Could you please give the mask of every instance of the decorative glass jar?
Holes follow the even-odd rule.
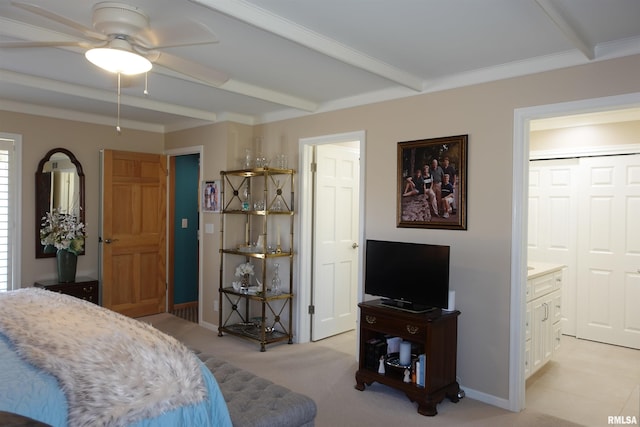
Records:
[[[275,262],[274,267],[274,274],[271,283],[271,292],[276,295],[280,294],[281,292],[281,280],[279,276],[279,264]]]

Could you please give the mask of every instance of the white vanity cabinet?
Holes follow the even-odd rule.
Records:
[[[554,352],[559,348],[561,336],[561,290],[564,265],[541,263],[529,263],[527,286],[526,290],[525,337],[525,378],[529,377],[550,360]]]

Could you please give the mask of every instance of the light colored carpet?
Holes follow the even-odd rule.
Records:
[[[217,333],[169,314],[160,314],[140,319],[177,338],[188,346],[225,359],[235,365],[314,399],[318,407],[316,427],[351,426],[431,426],[552,427],[577,427],[577,424],[552,416],[526,410],[519,413],[513,413],[466,397],[454,404],[446,399],[437,407],[438,413],[435,417],[425,417],[417,413],[417,404],[410,401],[403,393],[377,383],[370,385],[362,392],[354,389],[357,364],[355,360],[354,335],[350,333],[314,343],[300,344],[279,344],[268,346],[266,352],[260,352],[257,343],[230,336],[218,337]]]

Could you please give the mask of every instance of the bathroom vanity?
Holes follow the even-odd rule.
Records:
[[[551,359],[554,352],[559,349],[561,338],[561,290],[564,270],[566,266],[560,264],[533,262],[528,263],[526,294],[525,349],[525,379],[532,375]]]

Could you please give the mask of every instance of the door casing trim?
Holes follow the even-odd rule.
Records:
[[[509,397],[506,409],[517,412],[525,408],[525,389],[524,366],[525,342],[524,338],[525,324],[526,300],[525,296],[527,264],[528,184],[529,144],[530,122],[534,120],[566,115],[614,110],[640,106],[640,92],[628,94],[514,109],[514,127],[513,143],[512,180],[512,216],[510,308],[509,380]]]
[[[164,153],[167,159],[167,169],[168,173],[167,180],[167,201],[170,200],[170,190],[169,181],[171,172],[170,166],[171,157],[193,154],[198,154],[200,159],[199,176],[199,182],[203,182],[204,160],[204,146],[200,145],[196,146],[165,150]],[[200,213],[198,223],[199,236],[198,243],[199,252],[198,269],[198,323],[202,325],[203,319],[203,300],[203,285],[204,281],[203,274],[203,261],[204,251],[202,234],[203,226],[203,215]],[[167,249],[167,256],[169,253],[169,224],[167,224],[166,235]],[[167,276],[165,279],[167,284],[169,283],[169,268],[166,272]],[[168,300],[169,296],[167,291],[166,298],[165,307],[168,307],[169,302]],[[169,203],[167,203],[167,218],[169,218],[169,212],[170,208]],[[174,260],[167,259],[167,265]]]

